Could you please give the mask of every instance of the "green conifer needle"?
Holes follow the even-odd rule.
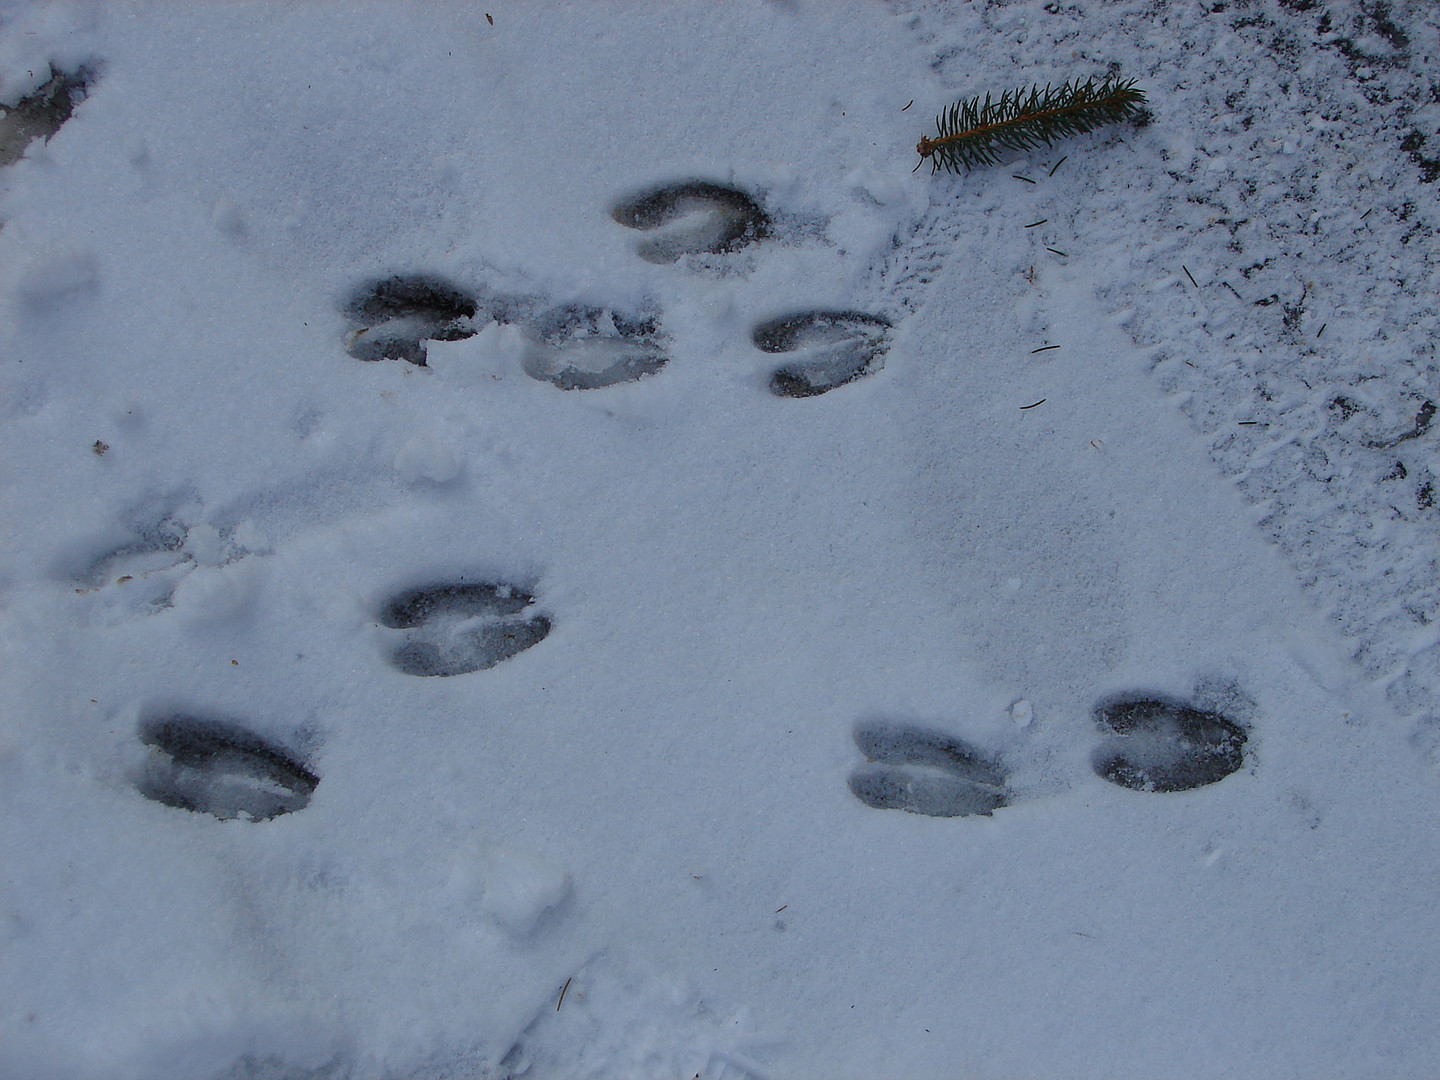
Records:
[[[1140,118],[1146,100],[1144,92],[1135,88],[1133,80],[1120,80],[1110,77],[1097,84],[1094,79],[1069,81],[1057,87],[1006,90],[996,102],[990,95],[959,101],[937,117],[937,136],[921,138],[917,148],[922,160],[931,158],[933,173],[943,169],[954,172],[995,163],[1006,149],[1027,149],[1104,125]]]

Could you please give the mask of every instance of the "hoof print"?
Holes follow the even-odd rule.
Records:
[[[773,354],[795,353],[794,357],[773,371],[769,384],[770,391],[777,396],[799,398],[819,395],[872,373],[882,367],[891,323],[881,316],[849,311],[812,311],[772,319],[755,327],[751,338],[758,349]]]
[[[658,264],[674,263],[685,255],[729,253],[770,235],[769,217],[750,195],[738,189],[706,181],[688,181],[662,185],[638,194],[616,205],[611,212],[614,220],[627,227],[643,231],[658,230],[655,236],[642,242],[637,249],[641,259]]]
[[[898,809],[933,817],[987,816],[1007,804],[1006,775],[1000,766],[969,745],[943,734],[885,722],[858,725],[854,733],[855,742],[869,763],[852,771],[848,787],[861,802],[876,809]]]
[[[1136,792],[1181,792],[1218,782],[1242,766],[1246,731],[1218,713],[1203,711],[1170,698],[1125,695],[1101,702],[1094,711],[1098,726],[1110,736],[1095,753],[1091,762],[1096,773],[1108,781]]]
[[[353,325],[346,338],[346,350],[353,358],[366,361],[401,360],[420,366],[426,366],[426,340],[453,341],[473,336],[476,331],[473,322],[478,309],[476,301],[440,278],[425,276],[393,276],[367,285],[356,291],[343,310]]]
[[[185,525],[172,518],[166,518],[138,529],[130,542],[109,551],[92,562],[74,578],[79,585],[95,588],[141,579],[173,569],[192,560],[184,551],[188,531]]]
[[[234,723],[179,714],[150,719],[140,725],[140,739],[154,751],[136,786],[143,795],[167,806],[209,814],[221,820],[239,818],[262,821],[305,808],[319,782],[319,777],[289,751]]]
[[[571,306],[552,309],[533,321],[527,331],[527,348],[521,365],[527,374],[538,380],[548,382],[564,390],[589,390],[636,381],[659,371],[668,361],[659,338],[657,317],[628,317],[604,308]]]
[[[97,77],[94,67],[82,66],[71,72],[60,71],[52,65],[50,69],[51,77],[35,91],[8,108],[0,107],[0,168],[21,159],[28,145],[36,139],[48,141],[73,114],[75,107],[84,100],[90,87]]]
[[[548,616],[529,611],[536,598],[515,586],[492,583],[450,583],[409,590],[393,597],[378,617],[382,626],[404,632],[403,639],[391,648],[391,659],[398,671],[415,676],[456,676],[490,668],[541,642],[552,628]]]
[[[196,565],[188,527],[172,516],[156,521],[148,521],[133,527],[128,542],[112,548],[97,557],[76,560],[58,568],[60,576],[73,582],[77,594],[100,594],[110,618],[157,614],[173,606],[175,592],[184,578]],[[222,541],[208,553],[219,557],[230,547]]]

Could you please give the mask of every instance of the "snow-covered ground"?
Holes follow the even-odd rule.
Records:
[[[0,641],[0,1076],[17,1080],[425,1080],[516,1077],[1423,1077],[1440,1054],[1440,595],[1436,436],[1440,24],[1427,0],[1400,2],[518,4],[0,5]],[[914,171],[916,141],[955,98],[1117,72],[1147,90],[1150,115],[960,176]]]

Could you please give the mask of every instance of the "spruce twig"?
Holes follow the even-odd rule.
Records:
[[[1144,92],[1135,88],[1134,81],[1108,77],[1097,85],[1094,79],[1069,81],[1057,87],[1035,85],[1027,92],[1022,88],[1004,92],[997,102],[988,94],[957,102],[937,118],[937,135],[921,138],[916,148],[922,159],[931,158],[933,173],[943,169],[953,172],[997,162],[1004,149],[1027,149],[1065,137],[1087,132],[1101,125],[1140,118],[1146,100]]]

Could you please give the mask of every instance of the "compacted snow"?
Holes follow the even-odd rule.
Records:
[[[243,5],[0,5],[0,402],[4,545],[0,557],[0,1074],[20,1080],[423,1080],[518,1077],[1422,1077],[1440,1052],[1439,548],[1435,488],[1437,27],[1431,5],[1306,1],[1122,3]],[[956,97],[1117,73],[1148,92],[1148,116],[957,176],[916,171],[915,142]]]

